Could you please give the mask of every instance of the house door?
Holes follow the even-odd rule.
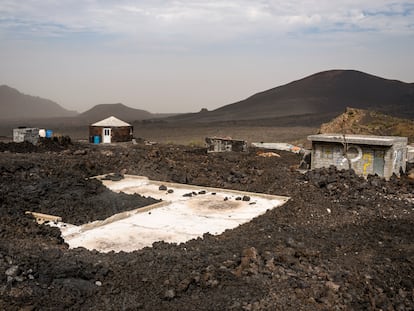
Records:
[[[374,169],[373,173],[378,175],[379,176],[383,177],[384,175],[384,169],[385,159],[384,161],[385,152],[382,150],[374,150],[374,158],[373,169]]]
[[[103,136],[102,134],[103,139],[102,142],[105,143],[111,143],[111,128],[104,128],[103,131]]]

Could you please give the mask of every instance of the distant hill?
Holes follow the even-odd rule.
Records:
[[[79,114],[79,118],[88,122],[89,123],[99,121],[108,117],[113,116],[125,121],[143,120],[146,119],[154,118],[153,114],[147,111],[138,109],[131,108],[120,103],[114,104],[103,104],[97,105],[83,113]]]
[[[414,121],[395,117],[371,110],[367,110],[351,108],[347,108],[346,111],[330,121],[321,125],[318,133],[332,133],[355,134],[381,135],[390,136],[401,136],[408,137],[409,142],[414,142]]]
[[[111,116],[114,116],[124,121],[130,122],[144,120],[163,118],[173,116],[177,114],[157,114],[151,113],[147,111],[133,108],[127,106],[121,103],[117,103],[115,104],[101,104],[97,105],[85,112],[78,115],[78,118],[83,121],[89,123],[93,123],[101,120]]]
[[[113,115],[125,121],[130,122],[140,120],[158,119],[173,116],[178,114],[166,113],[155,114],[144,110],[136,109],[126,106],[120,103],[112,104],[103,104],[97,105],[85,112],[80,114],[75,111],[67,110],[56,103],[50,100],[34,96],[23,94],[17,90],[3,84],[0,88],[0,119],[11,124],[19,124],[19,122],[25,122],[25,124],[58,124],[62,122],[68,125],[74,125],[85,124],[101,120]]]
[[[50,100],[38,97],[22,94],[17,90],[6,85],[0,85],[0,119],[4,119],[8,120],[15,119],[31,119],[42,118],[65,117],[74,116],[78,113],[71,111],[65,109],[56,103]]]
[[[258,93],[244,100],[210,111],[204,109],[198,113],[186,114],[171,118],[169,120],[203,122],[237,120],[262,119],[289,116],[334,113],[341,113],[348,106],[365,109],[370,108],[399,116],[414,117],[414,83],[406,83],[394,80],[390,80],[353,70],[331,70],[318,73],[282,86]]]

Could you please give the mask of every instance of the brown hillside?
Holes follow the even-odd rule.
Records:
[[[202,111],[197,113],[182,115],[175,119],[186,121],[201,122],[262,119],[290,116],[331,113],[339,113],[349,106],[364,109],[369,108],[397,116],[401,116],[403,110],[405,116],[414,116],[414,84],[382,78],[354,70],[331,70],[312,75],[307,77],[254,95],[244,100],[210,111]]]
[[[66,110],[55,102],[50,100],[34,96],[24,94],[15,89],[5,85],[0,85],[0,119],[20,119],[18,120],[27,119],[66,117],[75,116],[77,113],[73,111]]]
[[[374,111],[352,108],[347,108],[345,112],[327,123],[322,124],[318,133],[333,133],[356,134],[385,135],[388,136],[401,136],[408,137],[409,142],[414,142],[414,121],[395,117]]]
[[[143,120],[146,119],[154,118],[154,115],[147,111],[138,109],[131,108],[120,103],[114,104],[103,104],[97,105],[85,112],[79,115],[79,118],[83,119],[89,123],[98,121],[107,118],[107,117],[114,116],[125,121]]]

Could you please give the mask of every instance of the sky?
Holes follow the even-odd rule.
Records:
[[[196,112],[204,108],[211,110],[246,98],[256,93],[303,78],[317,72],[333,69],[353,69],[390,79],[414,83],[414,0],[401,1],[397,0],[256,0],[183,0],[179,1],[157,0],[130,1],[126,0],[0,0],[0,85],[5,84],[27,94],[51,99],[67,109],[83,112],[98,104],[118,103],[155,113]]]

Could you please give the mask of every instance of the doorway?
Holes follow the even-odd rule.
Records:
[[[384,175],[384,169],[385,161],[384,157],[385,155],[385,151],[383,150],[374,150],[374,158],[373,169],[373,173],[379,175],[377,176],[383,177]]]
[[[111,128],[103,128],[103,138],[102,142],[105,143],[111,143]]]

